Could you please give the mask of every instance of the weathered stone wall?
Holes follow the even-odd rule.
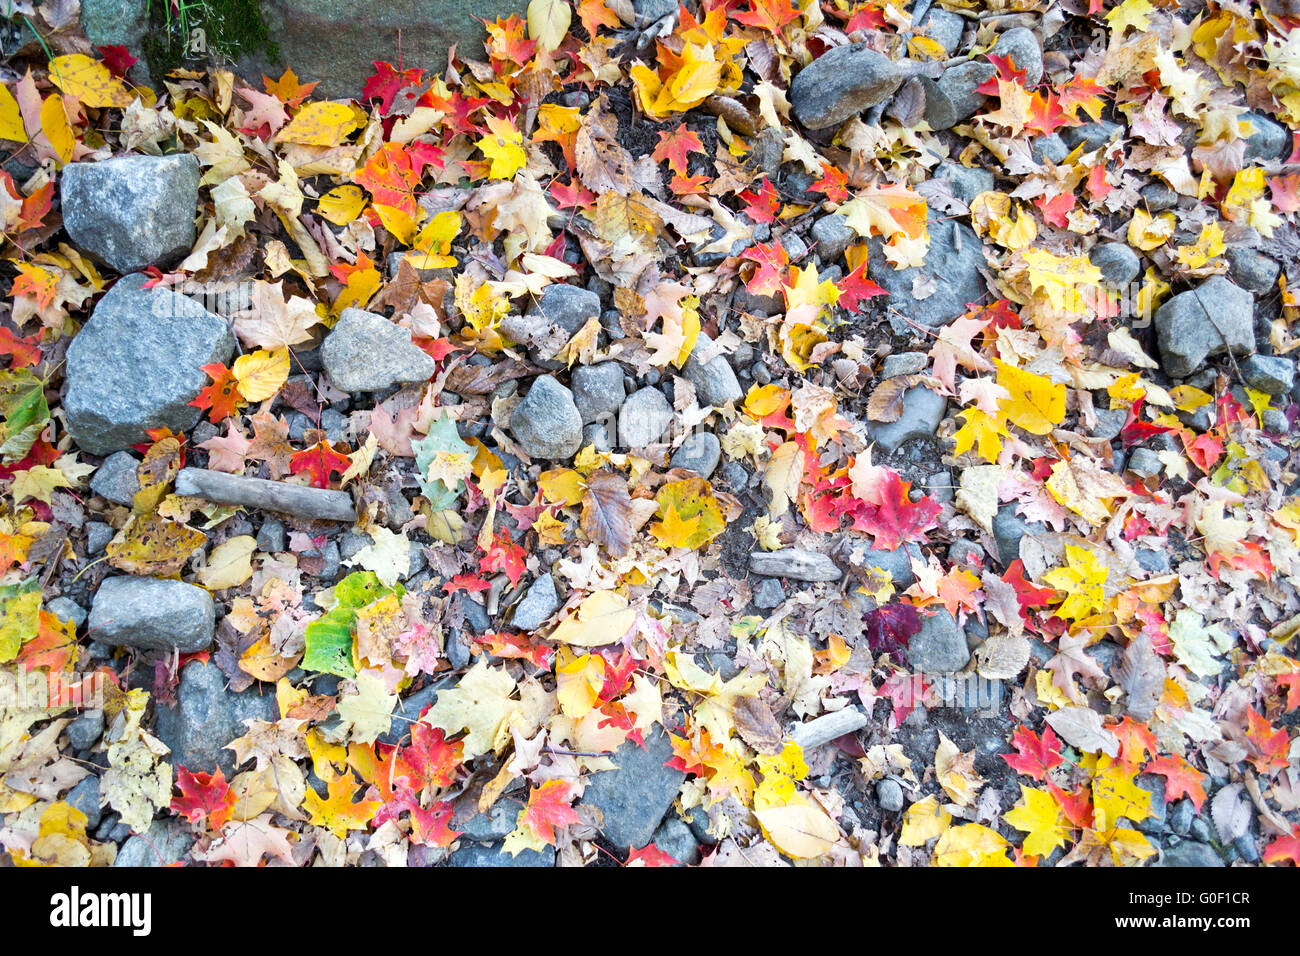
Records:
[[[290,65],[302,81],[319,80],[318,93],[327,97],[358,96],[374,61],[399,62],[399,33],[401,65],[417,66],[440,74],[445,67],[448,48],[457,43],[465,55],[479,58],[485,31],[477,18],[490,20],[524,10],[524,0],[261,0],[262,14],[281,56],[274,62],[265,54],[243,57],[233,65],[238,73],[255,82],[263,72],[276,75]],[[137,57],[143,57],[142,41],[147,31],[147,0],[82,0],[82,24],[94,45],[123,44]]]

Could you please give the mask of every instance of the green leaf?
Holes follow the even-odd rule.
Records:
[[[25,457],[49,420],[49,409],[44,396],[44,383],[26,369],[15,371],[0,371],[0,460],[7,463],[20,460]]]
[[[386,588],[372,571],[360,571],[348,575],[334,587],[335,606],[321,617],[307,626],[305,633],[305,652],[301,664],[306,669],[347,678],[354,677],[356,673],[353,662],[353,630],[358,610],[389,594],[395,594],[400,598],[406,591],[400,584],[395,588]]]
[[[449,487],[440,479],[429,480],[426,476],[434,460],[439,453],[474,455],[474,450],[460,438],[454,421],[440,412],[439,417],[432,425],[425,439],[411,441],[411,445],[415,455],[421,489],[435,511],[454,508],[460,495],[464,490],[464,482],[458,481],[454,487]]]
[[[13,660],[26,642],[36,638],[38,630],[38,617],[42,601],[39,583],[36,577],[16,585],[0,586],[0,663],[5,663]]]

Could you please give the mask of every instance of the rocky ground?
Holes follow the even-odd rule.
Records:
[[[1287,4],[1109,3],[803,3],[541,2],[489,25],[485,52],[463,50],[447,71],[379,64],[355,99],[323,100],[291,72],[255,87],[218,68],[143,87],[124,47],[90,47],[71,6],[47,1],[26,11],[43,37],[8,58],[0,104],[7,289],[0,324],[0,865],[1162,865],[1297,863],[1297,553],[1296,210],[1300,208],[1300,13]]]

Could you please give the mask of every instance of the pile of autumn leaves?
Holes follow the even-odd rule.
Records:
[[[573,31],[569,4],[534,0],[527,15],[489,23],[488,63],[465,63],[458,84],[379,63],[358,103],[313,101],[291,72],[255,91],[225,74],[177,77],[162,100],[122,82],[122,64],[69,53],[0,94],[0,137],[27,144],[49,174],[0,193],[6,237],[25,251],[11,292],[18,329],[39,318],[35,335],[3,334],[8,497],[0,548],[4,611],[0,661],[19,670],[70,675],[80,652],[73,632],[46,609],[25,565],[56,519],[57,490],[82,485],[91,467],[52,447],[39,381],[27,371],[105,283],[92,264],[64,243],[41,252],[58,166],[101,149],[105,109],[120,111],[119,146],[151,151],[177,139],[200,159],[213,204],[193,253],[159,286],[236,274],[259,253],[266,270],[234,325],[247,351],[229,366],[214,364],[196,404],[226,433],[201,443],[210,467],[241,474],[254,462],[276,479],[302,474],[316,487],[356,488],[370,539],[337,586],[312,595],[321,615],[300,606],[324,539],[293,531],[288,554],[260,554],[248,534],[219,543],[194,577],[230,600],[221,660],[234,687],[274,683],[279,715],[229,744],[242,771],[233,778],[175,768],[142,723],[150,695],[108,686],[106,803],[138,832],[169,807],[201,833],[196,859],[254,865],[264,860],[352,862],[363,848],[397,863],[411,843],[444,849],[455,840],[451,801],[472,766],[494,769],[476,804],[521,803],[506,852],[558,845],[565,861],[581,860],[598,827],[578,804],[586,774],[613,765],[602,755],[662,724],[672,730],[673,765],[689,773],[680,808],[705,807],[727,846],[774,847],[787,857],[857,863],[888,859],[890,835],[840,829],[841,796],[811,785],[805,755],[783,735],[772,708],[777,693],[797,718],[887,697],[896,726],[926,695],[897,662],[930,607],[985,618],[992,632],[974,660],[981,677],[1024,681],[1021,704],[1048,711],[1041,731],[1017,728],[1007,763],[1031,781],[1003,820],[1025,836],[1017,846],[983,823],[973,757],[943,738],[934,763],[941,790],[906,810],[897,844],[930,850],[935,864],[1028,865],[1067,847],[1066,860],[1131,865],[1156,852],[1129,824],[1151,813],[1137,773],[1164,775],[1167,799],[1208,799],[1183,735],[1277,782],[1271,797],[1289,810],[1289,736],[1264,718],[1300,704],[1300,665],[1275,650],[1242,663],[1241,685],[1260,695],[1214,726],[1203,698],[1232,641],[1221,625],[1174,603],[1178,575],[1133,582],[1112,545],[1177,529],[1198,536],[1208,562],[1195,587],[1244,587],[1295,566],[1300,514],[1295,502],[1238,518],[1272,491],[1257,458],[1266,395],[1248,392],[1252,407],[1187,386],[1164,390],[1142,374],[1156,364],[1120,325],[1106,335],[1104,357],[1079,339],[1071,290],[1101,278],[1085,257],[1035,243],[1047,227],[1088,229],[1080,198],[1104,203],[1120,171],[1075,166],[1036,204],[1045,226],[1008,194],[984,193],[970,206],[971,224],[999,257],[1002,299],[972,310],[935,334],[926,373],[884,381],[867,400],[869,419],[897,420],[906,388],[925,383],[962,403],[953,454],[961,472],[948,532],[986,533],[1008,493],[1056,529],[1083,529],[1004,571],[917,563],[917,583],[899,595],[886,574],[862,573],[853,583],[878,602],[859,635],[828,633],[817,649],[782,611],[767,619],[709,614],[713,634],[736,638],[751,667],[729,681],[701,667],[646,597],[700,584],[712,542],[744,509],[707,482],[637,456],[584,450],[524,487],[482,439],[460,437],[457,420],[508,421],[509,403],[488,405],[465,354],[509,358],[503,321],[548,284],[579,276],[552,215],[565,213],[589,263],[611,281],[628,340],[599,354],[643,371],[679,371],[697,343],[710,298],[734,280],[786,307],[775,328],[742,315],[741,332],[772,347],[796,373],[868,359],[862,339],[829,334],[842,314],[884,294],[866,275],[868,238],[879,238],[893,266],[917,265],[927,249],[927,201],[904,182],[917,157],[913,131],[852,123],[824,154],[791,128],[780,81],[826,24],[820,7],[764,1],[682,15],[645,64],[614,59],[616,15],[598,0],[575,6],[588,40]],[[944,510],[870,458],[864,429],[828,386],[757,385],[718,426],[724,454],[762,471],[770,507],[749,529],[767,551],[792,543],[800,526],[827,536],[848,528],[885,550],[928,541]],[[377,405],[357,449],[325,439],[294,449],[274,401],[315,418],[319,395],[289,377],[291,355],[350,307],[392,310],[445,371],[408,404]],[[786,153],[859,237],[837,282],[791,262],[782,242],[757,243],[723,267],[669,280],[657,271],[663,243],[726,250],[754,224],[781,226],[808,212],[742,164],[750,143],[737,113],[746,62],[761,69],[753,119],[784,131]],[[486,633],[475,642],[476,661],[396,747],[378,742],[404,689],[447,668],[436,612],[458,591],[487,592],[494,574],[520,584],[533,546],[567,548],[554,570],[573,589],[549,634]],[[18,863],[101,863],[110,855],[59,796],[77,775],[55,744],[66,719],[6,711],[0,811],[16,816],[6,841]],[[176,575],[228,511],[168,493],[186,454],[184,437],[159,433],[142,449],[141,490],[108,550],[108,564],[128,573]],[[1079,77],[1058,95],[1025,92],[1014,64],[999,61],[987,91],[1001,100],[968,132],[998,158],[1024,130],[1046,133],[1099,116],[1107,88]],[[720,108],[716,157],[684,122],[662,133],[651,156],[634,158],[617,143],[618,121],[603,95],[585,109],[539,101],[563,84],[630,85],[642,112],[672,120],[709,100]],[[1178,507],[1156,488],[1125,483],[1085,435],[1096,390],[1127,410],[1124,445],[1167,433],[1184,451],[1159,453],[1169,475],[1194,487]],[[413,521],[399,534],[380,523],[370,473],[385,457],[413,457],[420,487]],[[1108,631],[1127,638],[1123,720],[1101,718],[1078,683],[1104,690],[1110,679],[1083,650]],[[1225,219],[1267,227],[1272,216],[1258,169],[1230,172],[1218,206]],[[406,591],[411,528],[440,541],[445,583],[433,594]],[[918,777],[898,745],[874,746],[859,761],[862,780]],[[1198,241],[1171,254],[1192,276],[1222,255],[1221,229],[1207,222]],[[827,7],[844,31],[889,29],[882,9],[862,2]],[[1255,806],[1277,833],[1264,858],[1297,860],[1299,834],[1260,797]],[[1129,242],[1149,251],[1173,234],[1172,218],[1135,216]],[[570,365],[598,360],[595,319],[556,356]],[[286,678],[296,666],[341,678],[339,695],[314,695]],[[1199,435],[1173,414],[1214,406],[1215,427]],[[1055,643],[1057,655],[1039,670],[1029,663],[1029,634]],[[1139,0],[1111,19],[1117,49],[1136,26]],[[399,275],[385,284],[376,262],[392,247],[406,250]],[[1152,305],[1172,290],[1152,269],[1141,291]],[[666,165],[674,207],[645,185]],[[654,845],[636,849],[627,862],[669,863]],[[438,401],[442,386],[471,397],[450,410]],[[692,426],[708,415],[689,401],[677,410]],[[475,184],[467,200],[447,198],[463,175]],[[453,253],[497,239],[503,253]],[[305,763],[328,788],[324,798],[306,784]],[[454,266],[454,281],[419,274]],[[914,34],[913,56],[935,52]],[[504,795],[524,777],[528,795]]]

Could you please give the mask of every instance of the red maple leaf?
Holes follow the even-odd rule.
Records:
[[[682,865],[680,861],[660,849],[653,842],[642,848],[630,851],[624,866],[630,866],[637,862],[646,867],[669,867]]]
[[[215,774],[201,773],[190,773],[185,767],[179,767],[177,773],[176,785],[183,795],[172,798],[171,809],[192,823],[206,819],[212,828],[218,830],[229,820],[237,799],[236,794],[232,793],[219,767]]]
[[[1300,705],[1300,671],[1295,671],[1278,675],[1275,679],[1278,689],[1286,688],[1286,698],[1285,709],[1288,713]]]
[[[706,174],[701,174],[693,177],[674,175],[669,185],[674,195],[681,196],[702,194],[706,183],[712,178]]]
[[[1154,754],[1159,750],[1156,738],[1145,723],[1138,722],[1126,715],[1120,723],[1109,728],[1120,741],[1119,760],[1134,767],[1143,761],[1148,753]]]
[[[1289,860],[1293,866],[1300,866],[1300,824],[1294,826],[1290,834],[1276,838],[1265,849],[1262,860],[1266,863],[1282,863]]]
[[[543,642],[534,642],[524,635],[507,633],[489,632],[475,639],[476,644],[486,649],[491,656],[502,658],[511,658],[530,661],[537,669],[550,670],[550,661],[555,652],[553,647]]]
[[[919,632],[922,626],[921,615],[914,605],[904,602],[893,602],[874,609],[865,616],[865,633],[870,649],[878,653],[892,653],[907,649],[911,638]]]
[[[43,610],[38,615],[37,637],[24,644],[17,658],[28,672],[43,667],[52,675],[59,674],[69,668],[79,652],[74,628],[65,629],[60,621],[50,612]],[[3,540],[0,540],[0,574],[13,562],[12,556],[5,557]]]
[[[893,709],[892,714],[895,725],[901,724],[924,697],[930,687],[920,675],[912,675],[899,671],[886,680],[879,689],[881,695],[888,697],[892,702]]]
[[[415,805],[408,805],[410,819],[412,824],[411,837],[412,841],[420,845],[437,847],[447,847],[461,835],[462,831],[452,830],[449,825],[454,813],[453,804],[449,801],[442,801],[425,810]]]
[[[861,304],[876,296],[888,295],[887,291],[865,276],[867,265],[865,261],[835,284],[840,293],[838,304],[852,312],[862,312]]]
[[[1050,726],[1046,726],[1041,739],[1037,734],[1022,725],[1014,731],[1011,742],[1018,752],[1014,755],[1002,754],[1004,760],[1019,773],[1040,781],[1045,780],[1047,772],[1063,762],[1060,752],[1060,741]]]
[[[1196,770],[1183,757],[1163,755],[1155,758],[1146,764],[1143,772],[1166,777],[1165,799],[1166,803],[1184,796],[1191,799],[1198,814],[1207,796],[1203,786],[1205,775]]]
[[[679,125],[670,130],[660,132],[658,144],[650,156],[657,162],[667,162],[670,169],[679,176],[685,177],[688,171],[688,154],[693,153],[707,154],[697,134],[684,125]]]
[[[1093,816],[1092,791],[1090,784],[1084,783],[1072,792],[1064,790],[1048,780],[1047,785],[1049,791],[1060,806],[1062,813],[1073,826],[1083,829],[1091,829],[1094,823]]]
[[[809,190],[823,193],[830,201],[838,203],[848,200],[847,175],[836,167],[824,162],[822,168],[823,174],[821,178],[808,187]]]
[[[485,573],[496,571],[502,571],[506,573],[512,585],[517,584],[524,571],[525,552],[522,547],[511,542],[508,536],[500,532],[494,537],[490,547],[480,562],[480,572]]]
[[[457,91],[445,97],[439,96],[431,89],[422,96],[418,105],[425,106],[441,111],[444,115],[441,125],[445,136],[449,139],[455,135],[481,132],[480,126],[470,121],[470,117],[491,101],[487,98],[466,97]]]
[[[756,295],[769,296],[776,295],[784,286],[789,259],[787,250],[779,241],[763,244],[756,244],[743,252],[740,259],[755,263],[757,267],[746,283],[746,289]]]
[[[11,356],[10,368],[14,370],[36,365],[41,359],[42,353],[38,345],[39,339],[39,333],[23,338],[16,337],[8,328],[0,327],[0,355],[6,355]]]
[[[347,456],[339,453],[326,440],[321,440],[316,445],[290,456],[290,470],[293,474],[310,473],[312,486],[318,488],[328,488],[330,483],[330,473],[343,474],[351,464]]]
[[[349,744],[347,751],[347,765],[364,781],[375,789],[382,800],[387,804],[399,798],[403,783],[407,781],[408,768],[401,760],[397,745],[377,741],[368,745],[356,743]]]
[[[490,589],[492,583],[476,575],[463,572],[455,575],[450,581],[444,583],[443,588],[449,596],[460,589],[470,594]]]
[[[124,78],[129,70],[139,60],[130,54],[126,47],[122,45],[107,45],[94,48],[101,54],[103,63],[115,77]]]
[[[558,779],[548,781],[532,790],[520,823],[528,827],[537,838],[550,845],[555,845],[554,827],[571,825],[580,822],[579,816],[570,804],[573,797],[573,783]]]
[[[1102,199],[1115,189],[1106,178],[1107,170],[1104,164],[1099,162],[1091,169],[1085,182],[1089,195],[1096,199]]]
[[[740,23],[762,29],[777,36],[781,35],[785,26],[801,16],[801,11],[791,5],[790,0],[751,0],[748,11],[732,13],[732,18]]]
[[[214,363],[200,367],[213,381],[200,391],[196,399],[188,404],[207,411],[209,420],[212,424],[216,424],[236,414],[238,404],[243,401],[238,389],[238,383],[231,370],[221,363]]]
[[[1266,719],[1252,708],[1247,708],[1248,731],[1245,736],[1257,753],[1250,760],[1258,772],[1265,773],[1272,769],[1285,769],[1289,764],[1288,754],[1289,738],[1285,728],[1276,730]]]
[[[885,26],[887,22],[882,9],[873,2],[862,2],[846,10],[842,10],[837,6],[830,7],[827,12],[839,19],[846,20],[842,32],[850,34],[858,30],[874,30]]]
[[[561,209],[588,209],[598,200],[596,194],[575,181],[566,186],[556,181],[549,186],[549,191],[557,201],[557,207]]]
[[[855,523],[856,527],[875,535],[874,547],[893,551],[905,542],[925,542],[925,532],[935,526],[942,506],[927,496],[914,503],[909,498],[910,482],[903,481],[897,473],[891,473],[881,485],[881,503],[869,517]]]
[[[1045,221],[1058,228],[1067,228],[1069,224],[1067,214],[1076,206],[1076,197],[1071,193],[1061,193],[1049,199],[1045,196],[1041,196],[1033,202],[1040,210]]]
[[[390,63],[379,61],[372,61],[376,72],[366,79],[363,88],[362,98],[367,100],[373,98],[380,99],[381,115],[387,115],[391,109],[394,99],[401,90],[421,84],[424,73],[423,69],[411,68],[398,72]]]
[[[1292,173],[1269,178],[1268,183],[1273,204],[1280,212],[1287,213],[1293,212],[1300,208],[1300,173]]]
[[[998,72],[976,88],[977,92],[992,96],[1000,96],[999,81],[1012,82],[1016,83],[1023,87],[1026,75],[1025,70],[1016,68],[1009,56],[1005,57],[989,53],[986,58],[996,67]]]
[[[1054,589],[1038,587],[1024,577],[1024,569],[1022,559],[1016,558],[1008,567],[1002,578],[1004,582],[1010,584],[1015,591],[1022,615],[1027,623],[1030,619],[1028,611],[1031,607],[1047,607],[1056,602],[1057,593]]]
[[[754,223],[770,223],[774,221],[780,209],[780,202],[775,187],[765,175],[758,191],[751,189],[739,193],[739,198],[745,202],[744,212]]]
[[[1034,130],[1046,135],[1051,135],[1060,127],[1079,125],[1079,121],[1065,113],[1061,106],[1060,96],[1052,91],[1045,95],[1036,91],[1031,97],[1029,112],[1029,119],[1026,123],[1026,128]]]
[[[442,729],[417,722],[411,726],[411,744],[401,750],[400,758],[401,764],[416,791],[422,791],[430,787],[443,788],[450,786],[456,779],[458,771],[462,764],[463,742],[447,743]]]

